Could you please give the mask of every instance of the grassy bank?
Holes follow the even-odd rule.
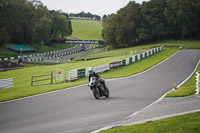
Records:
[[[87,78],[84,78],[71,83],[67,82],[63,83],[56,83],[52,85],[50,85],[50,80],[48,81],[35,83],[34,86],[31,86],[31,76],[36,76],[45,74],[49,74],[56,71],[56,69],[63,69],[68,72],[70,70],[84,68],[92,66],[95,66],[112,62],[128,58],[127,56],[120,56],[116,57],[112,57],[95,60],[87,61],[83,61],[72,63],[63,64],[50,66],[39,66],[31,67],[20,69],[3,72],[0,73],[0,79],[13,78],[14,82],[14,86],[13,88],[3,89],[0,90],[0,101],[5,101],[9,100],[28,96],[37,94],[66,88],[78,85],[87,83]],[[104,78],[112,78],[131,75],[132,74],[140,72],[149,68],[158,63],[172,54],[178,50],[176,49],[163,48],[165,49],[163,51],[156,54],[145,59],[124,67],[104,73],[102,76]],[[140,65],[145,66],[143,67],[139,67]],[[149,45],[150,48],[153,45]],[[47,85],[41,85],[43,84],[49,84]],[[68,73],[65,75],[68,76]]]
[[[56,83],[54,80],[54,84],[50,85],[50,80],[48,81],[35,83],[34,86],[31,86],[31,76],[36,76],[44,74],[49,74],[56,71],[56,69],[62,69],[66,71],[67,72],[66,76],[68,77],[68,71],[76,69],[85,68],[98,65],[105,64],[116,61],[128,58],[130,55],[128,56],[120,56],[104,58],[95,60],[74,62],[65,64],[64,64],[49,66],[39,66],[29,67],[21,69],[8,71],[0,73],[0,79],[13,78],[14,82],[14,86],[13,88],[5,89],[0,89],[0,101],[5,101],[33,95],[51,91],[56,90],[62,89],[78,85],[87,83],[87,78],[83,78],[74,82]],[[123,77],[135,74],[143,71],[151,67],[165,59],[173,54],[177,51],[178,51],[178,48],[174,48],[175,45],[178,45],[175,40],[173,43],[164,42],[134,47],[131,49],[138,49],[142,50],[145,48],[146,50],[156,46],[165,45],[164,50],[154,55],[142,60],[136,62],[127,66],[122,67],[115,70],[112,70],[101,74],[103,78],[116,78]],[[117,49],[114,54],[119,53]],[[42,85],[44,84],[49,84],[47,85]]]
[[[200,112],[196,112],[198,113],[195,113],[179,116],[174,117],[166,119],[150,122],[145,123],[143,124],[139,124],[131,126],[128,126],[116,128],[115,128],[108,130],[99,132],[102,133],[199,133],[200,131]]]
[[[124,67],[121,67],[115,70],[112,70],[102,74],[102,77],[105,78],[117,78],[129,76],[143,71],[148,69],[162,61],[176,52],[177,52],[177,49],[164,48],[163,51],[160,52],[155,54],[155,55],[149,57],[141,60],[139,61]]]
[[[166,97],[180,97],[192,95],[196,93],[196,72],[195,72],[191,78],[190,78],[188,82],[187,82],[183,85],[177,89],[167,94]],[[200,71],[200,65],[199,65],[196,71]]]
[[[68,48],[75,46],[75,44],[68,44],[60,43],[56,43],[51,46],[43,45],[42,45],[37,48],[37,53],[41,53],[53,51],[60,50]]]
[[[85,40],[102,40],[101,33],[102,27],[102,23],[103,22],[99,21],[83,20],[75,19],[70,20],[72,21],[72,27],[73,31],[72,35],[78,38]]]
[[[87,55],[83,57],[79,57],[74,60],[78,60],[85,59],[100,58],[114,57],[119,56],[131,56],[131,52],[133,54],[138,54],[143,52],[147,50],[148,49],[154,48],[155,47],[159,45],[151,45],[147,46],[143,45],[141,46],[126,48],[124,48],[111,50],[107,51],[109,50],[106,48],[104,48],[104,50],[97,53]]]
[[[53,44],[52,46],[42,45],[38,46],[37,49],[36,53],[31,53],[32,54],[41,53],[53,51],[59,50],[72,47],[73,46],[75,45],[73,44]],[[6,48],[10,45],[15,45],[13,44],[7,44],[1,47],[0,48],[0,58],[10,57],[14,57],[20,55],[20,53],[9,50]],[[30,53],[25,53],[25,54],[29,54]]]

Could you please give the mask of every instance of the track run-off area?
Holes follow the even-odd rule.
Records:
[[[87,85],[83,85],[62,90],[38,95],[2,103],[0,103],[0,133],[88,133],[126,118],[132,114],[150,105],[173,88],[174,83],[179,84],[187,78],[194,70],[200,59],[200,50],[181,50],[169,58],[158,65],[142,73],[128,77],[109,80],[106,80],[106,84],[110,90],[110,98],[104,98],[97,100],[94,98],[91,91]]]

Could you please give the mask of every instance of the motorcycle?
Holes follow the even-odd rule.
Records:
[[[104,88],[103,84],[99,81],[96,83],[96,79],[97,81],[96,77],[91,77],[90,80],[89,84],[88,84],[90,88],[91,86],[91,89],[93,92],[94,97],[98,100],[99,98],[104,96],[108,98],[110,93],[109,92],[108,88]]]

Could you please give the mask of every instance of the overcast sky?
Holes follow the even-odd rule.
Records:
[[[93,14],[100,15],[101,17],[105,14],[106,15],[110,14],[115,13],[121,8],[127,5],[130,0],[39,0],[50,10],[62,10],[62,12],[69,13],[79,13],[82,11],[83,11],[87,13],[89,12]],[[135,0],[136,2],[141,4],[142,2],[143,1],[148,1],[150,0]]]

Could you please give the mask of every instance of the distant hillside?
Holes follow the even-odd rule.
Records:
[[[78,38],[85,40],[103,40],[101,35],[102,29],[102,23],[101,21],[85,20],[73,19],[71,20],[72,24],[72,27],[73,31],[72,35]]]

